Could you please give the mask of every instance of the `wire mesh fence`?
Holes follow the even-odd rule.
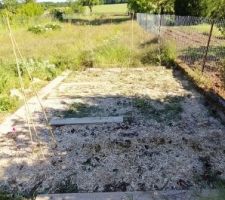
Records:
[[[225,53],[225,20],[217,20],[205,18],[186,16],[164,15],[158,15],[139,13],[137,16],[137,21],[142,28],[146,31],[154,35],[160,39],[160,42],[169,42],[175,49],[178,60],[179,59],[194,69],[209,71],[219,72],[224,65]]]

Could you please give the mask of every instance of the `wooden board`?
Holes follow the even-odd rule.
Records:
[[[119,116],[117,117],[93,117],[75,118],[71,118],[57,119],[53,119],[50,121],[50,125],[53,126],[73,125],[86,124],[96,124],[113,123],[123,123],[123,116]]]

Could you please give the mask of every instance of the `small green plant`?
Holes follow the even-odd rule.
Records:
[[[33,26],[28,28],[28,31],[33,33],[38,34],[46,32],[46,30],[43,26],[37,25],[38,26]]]
[[[34,26],[29,27],[28,30],[28,31],[33,33],[35,34],[39,34],[44,33],[48,31],[52,31],[61,30],[61,26],[57,24],[47,24],[44,26],[40,25]]]
[[[60,25],[56,24],[47,24],[46,23],[45,28],[52,30],[61,30],[62,27]]]
[[[67,178],[63,181],[62,181],[58,184],[57,189],[55,192],[60,193],[77,193],[78,191],[78,187],[76,183],[73,183],[73,182],[69,177]]]
[[[63,115],[66,117],[87,117],[94,113],[100,113],[102,111],[99,107],[92,105],[90,105],[82,103],[74,103],[70,105],[68,110],[63,112]]]
[[[80,65],[86,68],[90,68],[94,67],[95,57],[94,52],[90,50],[85,50],[87,51],[82,51],[80,54],[78,60],[79,58],[79,61]]]
[[[50,63],[48,60],[43,60],[45,61],[33,59],[28,59],[24,61],[21,61],[20,64],[20,68],[22,72],[22,76],[23,75],[27,74],[27,70],[25,69],[28,69],[32,76],[38,78],[42,80],[51,80],[56,77],[57,73],[57,70],[55,65]]]

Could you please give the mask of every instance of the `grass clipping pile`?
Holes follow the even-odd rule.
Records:
[[[58,145],[55,149],[50,146],[45,132],[41,132],[41,138],[46,141],[43,148],[46,159],[42,160],[36,159],[32,153],[20,154],[25,149],[21,147],[15,154],[15,148],[9,146],[10,138],[6,141],[2,139],[0,143],[0,148],[6,149],[7,144],[11,151],[6,152],[12,157],[11,163],[1,169],[1,188],[19,192],[29,195],[36,193],[96,192],[134,191],[177,189],[189,189],[193,187],[213,187],[225,177],[225,128],[217,118],[213,116],[205,104],[204,98],[193,89],[189,84],[178,72],[159,67],[152,67],[144,69],[125,69],[117,70],[103,69],[99,71],[89,70],[73,75],[49,96],[46,100],[57,98],[61,98],[80,103],[74,103],[68,106],[68,113],[70,117],[81,117],[82,112],[89,116],[98,116],[101,112],[105,115],[125,115],[125,122],[120,124],[86,125],[66,126],[55,128],[54,132]],[[15,158],[20,156],[16,163],[12,162]],[[1,151],[1,157],[7,156]],[[60,112],[51,110],[53,114]],[[66,116],[65,110],[62,115]],[[0,164],[4,163],[1,158]],[[19,137],[14,140],[19,141]]]

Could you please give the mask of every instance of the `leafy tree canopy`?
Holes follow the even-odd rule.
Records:
[[[81,4],[85,6],[88,6],[90,10],[91,14],[93,10],[93,6],[97,5],[101,3],[101,0],[80,0]]]
[[[140,12],[157,13],[172,13],[173,11],[174,4],[174,0],[128,0],[128,7],[131,12]]]
[[[187,16],[204,16],[206,15],[207,7],[207,0],[175,0],[174,8],[175,12],[176,15]]]

